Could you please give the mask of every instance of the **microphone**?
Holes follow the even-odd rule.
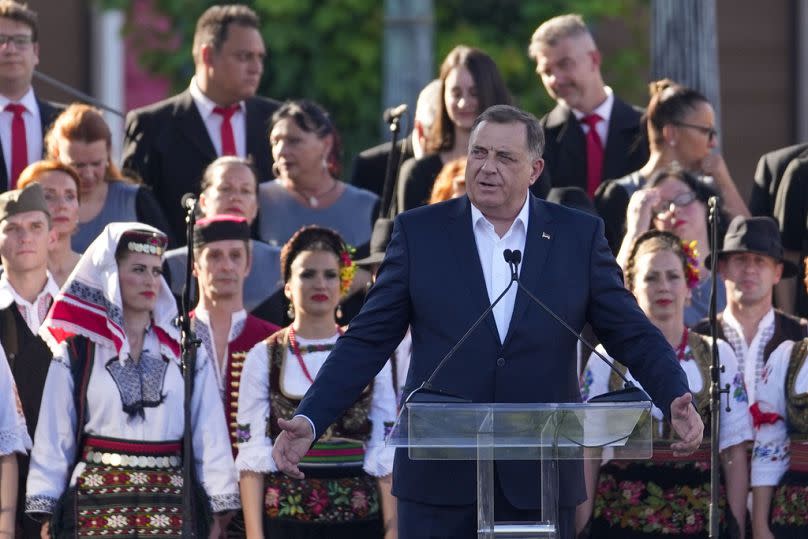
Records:
[[[517,267],[521,260],[521,253],[518,249],[510,253],[509,265],[511,263],[512,281],[516,282],[518,287],[536,304],[552,317],[568,331],[591,352],[607,364],[624,382],[624,389],[607,393],[590,398],[588,402],[633,402],[652,401],[647,393],[633,383],[609,360],[602,354],[579,333],[534,295],[530,291],[519,279],[517,273]]]
[[[514,252],[509,249],[504,249],[503,256],[511,269],[511,280],[502,292],[478,318],[458,341],[441,360],[433,371],[429,378],[409,394],[403,404],[414,403],[468,403],[472,401],[464,397],[455,395],[434,387],[432,382],[440,370],[470,336],[477,327],[503,298],[518,279],[512,261]],[[521,252],[519,256],[521,261]]]
[[[386,109],[383,113],[383,118],[385,122],[389,124],[399,119],[407,110],[407,104],[403,103],[395,107],[391,107]]]
[[[196,209],[197,199],[195,194],[190,192],[183,195],[181,199],[181,207],[186,210],[192,210]]]

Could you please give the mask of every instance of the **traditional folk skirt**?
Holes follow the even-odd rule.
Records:
[[[595,498],[591,534],[592,538],[610,538],[633,539],[656,537],[675,538],[707,538],[709,534],[710,466],[709,452],[700,452],[685,458],[674,458],[671,451],[654,449],[654,459],[647,461],[612,461],[601,468]],[[724,486],[722,482],[719,500],[720,520],[720,537],[733,537],[737,535],[738,524],[727,509]]]
[[[770,529],[777,539],[803,538],[808,537],[808,484],[808,444],[792,442],[790,449],[790,462],[789,471],[785,474],[776,488],[772,499],[770,513]]]
[[[90,437],[85,440],[80,465],[84,467],[68,497],[62,505],[61,523],[54,530],[56,537],[103,537],[115,539],[147,537],[182,538],[182,463],[180,442],[137,442]]]
[[[265,535],[274,538],[314,538],[318,537],[341,538],[377,538],[383,536],[383,530],[377,479],[365,473],[362,467],[364,452],[361,442],[336,441],[332,442],[317,442],[301,462],[301,467],[307,478],[298,481],[278,473],[268,474],[266,478],[265,503]]]

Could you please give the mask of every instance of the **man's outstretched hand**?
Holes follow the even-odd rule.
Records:
[[[692,404],[692,394],[687,393],[673,400],[671,404],[671,425],[681,441],[670,444],[675,456],[686,456],[691,454],[698,448],[702,441],[703,437],[704,425],[696,409]]]
[[[275,441],[272,453],[273,458],[279,470],[288,476],[297,479],[303,479],[304,475],[299,469],[298,465],[309,449],[314,440],[314,435],[310,423],[305,418],[298,416],[289,420],[279,419],[278,424],[282,431]]]

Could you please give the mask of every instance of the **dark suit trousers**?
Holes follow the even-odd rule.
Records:
[[[477,504],[454,506],[431,505],[402,499],[397,500],[398,517],[398,535],[400,539],[477,539]],[[495,481],[495,522],[540,521],[540,511],[524,510],[516,508],[508,502],[500,486],[498,477]],[[559,507],[559,529],[558,539],[573,539],[575,510],[571,508]]]

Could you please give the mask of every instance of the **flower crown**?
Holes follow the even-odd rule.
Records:
[[[681,241],[681,246],[686,258],[685,270],[685,274],[688,288],[694,288],[699,283],[700,277],[699,262],[698,257],[697,244],[697,240],[687,241]]]
[[[343,243],[341,252],[339,253],[340,263],[340,292],[342,296],[346,295],[350,288],[356,272],[357,267],[353,260],[353,255],[356,251],[354,247],[346,243]]]

